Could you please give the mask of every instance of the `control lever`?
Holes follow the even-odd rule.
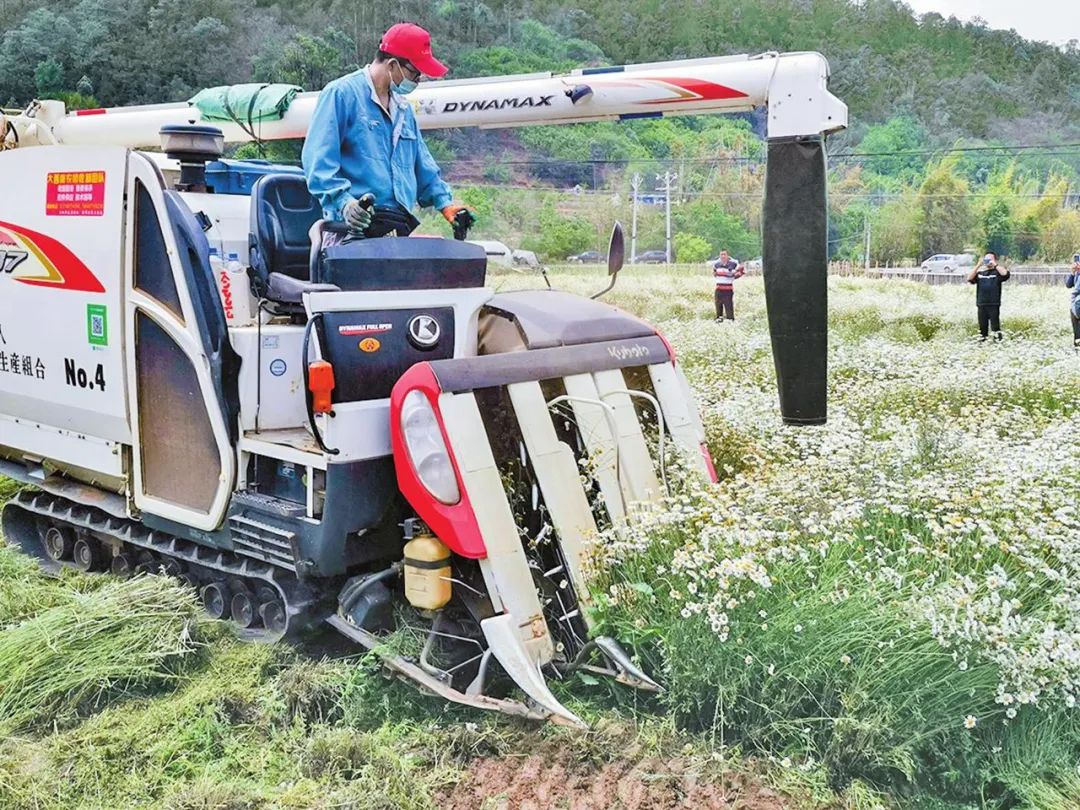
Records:
[[[370,211],[375,204],[375,194],[369,191],[360,198],[360,206],[365,211]],[[341,244],[346,245],[357,240],[363,239],[363,237],[359,237],[350,230],[346,235],[345,239],[341,239]],[[337,230],[337,227],[331,230]],[[338,225],[336,221],[334,225]]]
[[[475,216],[467,209],[462,209],[456,215],[452,226],[454,239],[460,241],[464,241],[467,237],[468,231],[475,223]]]

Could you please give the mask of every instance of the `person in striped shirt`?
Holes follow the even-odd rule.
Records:
[[[713,265],[715,284],[715,292],[714,297],[717,323],[723,322],[726,318],[734,321],[734,308],[733,304],[734,280],[743,276],[745,272],[744,266],[730,257],[727,251],[723,250],[720,254],[719,258]]]

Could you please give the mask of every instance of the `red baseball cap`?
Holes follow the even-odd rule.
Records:
[[[435,78],[441,78],[448,72],[448,68],[432,56],[430,33],[423,28],[413,23],[400,23],[394,25],[386,31],[379,46],[382,51],[408,61],[423,74]]]

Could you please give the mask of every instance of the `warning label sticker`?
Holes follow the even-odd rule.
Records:
[[[47,175],[46,216],[102,216],[104,212],[105,184],[105,171],[86,171],[84,172],[52,172]]]

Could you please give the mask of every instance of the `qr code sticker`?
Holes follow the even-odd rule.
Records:
[[[87,339],[90,345],[100,347],[108,346],[108,322],[107,309],[101,305],[88,305],[86,326],[87,330]]]

